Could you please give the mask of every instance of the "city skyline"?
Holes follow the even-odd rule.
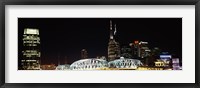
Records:
[[[115,25],[117,30],[115,38],[120,44],[121,46],[128,45],[136,40],[149,42],[149,48],[157,47],[172,54],[175,54],[178,58],[182,58],[182,18],[18,18],[19,27],[18,31],[19,45],[19,52],[22,46],[22,37],[24,28],[35,28],[39,29],[40,33],[41,43],[41,60],[42,64],[51,64],[49,63],[58,64],[58,58],[60,58],[59,61],[64,62],[65,58],[68,63],[72,63],[77,60],[81,59],[81,50],[86,49],[88,53],[88,58],[93,58],[97,56],[107,56],[108,52],[107,51],[109,39],[110,20],[112,20]]]

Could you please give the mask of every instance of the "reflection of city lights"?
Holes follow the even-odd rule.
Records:
[[[163,68],[155,67],[138,67],[137,70],[165,70]]]

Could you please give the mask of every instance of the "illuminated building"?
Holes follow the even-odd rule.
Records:
[[[159,47],[154,47],[151,52],[152,55],[158,58],[159,58],[161,53],[161,49],[157,48]]]
[[[22,50],[23,58],[21,60],[21,65],[23,70],[40,70],[40,59],[41,55],[40,48],[40,44],[39,29],[26,28],[24,29],[23,40],[23,52]]]
[[[139,53],[139,57],[144,58],[148,56],[150,56],[150,52],[152,51],[148,48],[148,42],[146,42],[140,41],[139,44],[140,48]]]
[[[88,58],[88,54],[86,50],[87,49],[82,49],[81,54],[81,59],[83,59]]]
[[[115,26],[115,30],[113,33],[112,21],[110,21],[110,36],[108,46],[108,61],[111,61],[116,59],[120,57],[120,47],[119,43],[115,41],[114,36],[116,33],[116,24]]]
[[[157,61],[157,58],[161,58],[160,57],[161,50],[157,47],[153,47],[155,48],[151,49],[151,52],[149,57],[145,58],[145,65],[148,66],[155,66],[155,61]]]
[[[130,47],[124,46],[121,48],[121,57],[128,58],[132,58],[132,51]]]
[[[134,43],[130,43],[129,45],[131,46],[132,52],[132,56],[133,58],[137,58],[140,57],[140,52],[139,41],[134,41]]]
[[[148,47],[148,42],[140,41],[141,42],[137,41],[134,41],[134,43],[130,43],[130,45],[132,49],[132,54],[134,58],[139,58],[137,57],[142,58],[144,58],[151,55],[150,54],[151,51]]]
[[[155,61],[155,66],[158,67],[165,67],[166,65],[167,64],[163,61],[158,59],[159,60]]]
[[[41,65],[41,69],[44,70],[55,70],[56,68],[55,64],[50,64],[48,65]]]
[[[160,60],[161,60],[165,63],[165,67],[171,67],[171,61],[172,55],[168,54],[168,52],[163,52],[160,56]]]
[[[172,60],[172,55],[171,55],[167,52],[162,52],[161,56],[160,54],[160,59],[156,59],[158,60],[154,62],[156,67],[163,67],[165,71],[166,70],[172,70],[172,63],[171,58]],[[177,65],[177,61],[178,62],[176,58],[174,61],[175,64],[173,65]]]
[[[181,70],[181,68],[179,62],[179,58],[172,58],[172,64],[173,70]]]
[[[161,54],[160,57],[160,59],[156,59],[158,60],[154,62],[156,67],[171,67],[171,64],[170,66],[172,56],[168,54]]]

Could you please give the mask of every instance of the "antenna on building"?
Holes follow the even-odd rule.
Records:
[[[116,29],[116,25],[115,23],[115,28],[114,35],[115,35],[117,31]]]
[[[112,20],[110,20],[110,30],[112,30]]]
[[[113,39],[113,35],[112,24],[112,20],[110,20],[110,39]]]

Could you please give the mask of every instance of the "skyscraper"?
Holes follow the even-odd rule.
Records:
[[[136,58],[140,57],[140,52],[139,41],[133,41],[135,42],[128,44],[131,46],[132,52],[132,57],[134,58]]]
[[[132,51],[130,47],[131,46],[123,46],[121,49],[121,57],[128,58],[132,58]]]
[[[23,58],[21,60],[21,65],[23,70],[40,70],[40,59],[41,55],[40,48],[40,44],[39,29],[27,28],[24,29],[23,40],[23,51],[22,49]]]
[[[86,50],[87,49],[82,49],[81,52],[81,59],[85,59],[88,58],[88,54]]]
[[[141,41],[139,42],[140,48],[139,57],[144,58],[151,55],[150,54],[151,51],[148,46],[148,42]]]
[[[115,41],[114,35],[116,34],[116,24],[115,27],[115,31],[113,31],[112,22],[110,19],[110,36],[108,46],[108,60],[110,61],[115,60],[115,59],[120,57],[120,47],[119,43]]]
[[[148,46],[148,42],[140,41],[140,42],[138,41],[134,41],[134,43],[130,43],[130,45],[132,49],[132,54],[134,55],[131,55],[135,58],[139,58],[137,57],[142,58],[149,56],[150,56],[150,52],[151,52]]]

